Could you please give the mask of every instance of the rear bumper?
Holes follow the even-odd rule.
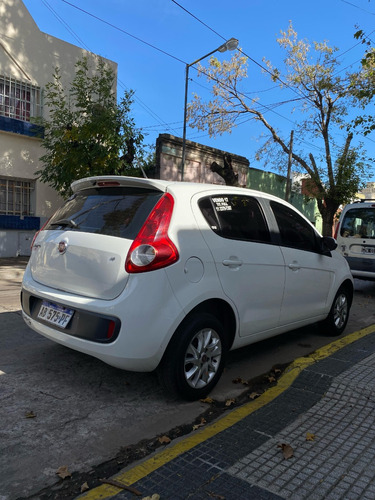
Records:
[[[58,343],[95,357],[112,366],[131,371],[152,371],[158,366],[170,339],[184,315],[182,308],[175,297],[163,270],[147,273],[147,282],[143,276],[134,275],[121,295],[115,299],[110,301],[89,298],[66,293],[43,286],[33,280],[30,271],[26,268],[22,290],[22,306],[24,320],[33,330]],[[66,307],[74,309],[75,313],[65,330],[37,318],[42,300],[47,300]],[[114,338],[102,341],[110,320],[115,320],[116,328]],[[96,333],[94,339],[91,327]]]
[[[110,343],[116,340],[119,334],[121,327],[121,321],[118,317],[90,312],[80,308],[75,308],[73,316],[65,328],[62,328],[57,325],[53,325],[53,329],[65,334],[99,343]],[[21,293],[21,301],[22,309],[26,316],[38,323],[38,322],[47,326],[51,326],[51,324],[45,320],[38,318],[38,314],[42,305],[43,300],[39,297],[23,289]],[[60,303],[56,305],[65,306]]]

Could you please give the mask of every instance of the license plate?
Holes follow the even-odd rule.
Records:
[[[375,254],[375,248],[373,247],[362,247],[362,253],[365,254],[371,254],[371,255]]]
[[[38,318],[42,319],[61,328],[65,328],[68,324],[70,320],[74,313],[74,310],[70,309],[51,303],[52,302],[43,301],[38,314]]]

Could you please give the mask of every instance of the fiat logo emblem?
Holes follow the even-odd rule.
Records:
[[[58,250],[61,255],[65,253],[67,249],[67,245],[68,246],[66,242],[64,241],[60,241],[58,244]]]

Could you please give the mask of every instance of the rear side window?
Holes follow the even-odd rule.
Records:
[[[349,209],[345,214],[340,229],[340,235],[343,237],[355,237],[360,238],[375,239],[375,209],[370,207],[355,207],[357,208]]]
[[[251,241],[270,242],[270,236],[261,207],[256,199],[251,197],[240,195],[216,195],[210,197],[204,198],[199,201],[199,206],[201,211],[212,230],[222,237],[231,239]]]
[[[78,192],[68,199],[65,203],[53,216],[44,229],[49,230],[70,228],[70,230],[114,236],[130,239],[134,239],[153,208],[163,193],[159,191],[147,189],[124,187],[106,187],[102,188],[91,188]]]
[[[278,225],[281,241],[281,245],[307,251],[312,251],[316,252],[318,250],[317,239],[317,235],[314,229],[310,226],[306,220],[293,210],[283,205],[276,202],[271,202],[270,205],[272,209]]]

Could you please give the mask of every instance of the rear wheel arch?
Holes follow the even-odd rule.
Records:
[[[188,400],[198,399],[208,394],[219,380],[226,360],[226,355],[233,343],[236,327],[236,319],[233,309],[225,301],[212,299],[204,302],[193,308],[176,329],[165,351],[157,370],[160,382],[168,392]]]
[[[207,313],[211,314],[217,318],[223,325],[227,342],[228,351],[230,349],[233,343],[235,336],[236,331],[237,323],[236,317],[232,307],[225,301],[221,299],[210,299],[201,303],[193,308],[184,319],[183,321],[187,320],[190,316],[195,315],[201,313]]]

